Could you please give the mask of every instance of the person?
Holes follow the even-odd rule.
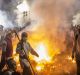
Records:
[[[4,40],[6,34],[4,28],[4,26],[2,25],[0,25],[0,48],[1,48],[3,40]]]
[[[30,64],[28,59],[29,55],[29,52],[34,55],[38,57],[40,56],[36,53],[27,40],[28,34],[25,32],[24,31],[21,35],[21,39],[17,45],[16,51],[19,55],[20,63],[23,70],[23,75],[33,75],[32,71],[31,70]]]
[[[15,62],[12,57],[13,55],[13,51],[12,38],[12,34],[10,30],[6,35],[4,40],[2,42],[2,47],[1,45],[2,49],[2,53],[0,65],[0,70],[1,72],[6,64],[8,69],[12,69],[15,70],[16,69],[16,65],[10,66],[9,65],[10,63],[8,62],[11,62],[13,60]]]
[[[72,59],[74,59],[74,55],[75,55],[77,68],[77,75],[80,75],[80,25],[79,25],[75,28],[74,33],[74,44],[72,52]]]

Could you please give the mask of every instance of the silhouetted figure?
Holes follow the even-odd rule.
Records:
[[[80,26],[78,25],[74,31],[74,45],[72,53],[72,60],[74,57],[74,53],[75,55],[77,67],[77,75],[80,75]]]
[[[21,66],[23,70],[23,75],[33,75],[32,71],[31,70],[30,64],[28,60],[29,54],[29,52],[34,55],[38,57],[39,57],[39,56],[30,45],[28,41],[27,40],[28,35],[27,34],[26,32],[23,32],[21,36],[21,39],[17,45],[16,51],[19,55],[20,61]]]

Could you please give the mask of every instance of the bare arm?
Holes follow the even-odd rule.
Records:
[[[35,50],[31,47],[29,43],[28,42],[31,54],[36,56],[39,57],[39,56]]]

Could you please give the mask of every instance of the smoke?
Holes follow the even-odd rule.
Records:
[[[80,5],[80,1],[78,0],[28,0],[28,1],[30,5],[31,10],[30,13],[30,18],[33,20],[37,21],[37,23],[32,23],[32,27],[31,25],[30,30],[33,30],[34,29],[36,34],[39,35],[38,32],[41,33],[42,33],[42,38],[46,38],[44,37],[48,38],[48,39],[52,45],[54,45],[62,50],[66,48],[66,41],[67,43],[66,39],[71,40],[70,31],[70,29],[73,17],[78,11],[79,13],[80,7],[79,9]],[[2,24],[6,27],[12,27],[16,25],[17,25],[15,21],[16,19],[17,14],[16,14],[14,10],[15,10],[18,3],[23,2],[20,0],[5,0],[7,1],[3,0],[0,0],[0,6],[1,12],[0,10],[1,15],[4,15],[0,17],[2,18],[0,19],[4,19],[4,23],[3,20],[0,24]]]
[[[0,25],[3,25],[5,29],[6,28],[13,28],[13,23],[9,20],[8,19],[7,13],[4,11],[0,11]]]
[[[23,0],[0,0],[0,8],[1,18],[0,19],[4,21],[0,23],[1,24],[5,27],[10,28],[8,27],[12,28],[10,27],[20,26],[24,26],[29,20],[29,18],[27,18],[31,16],[25,16],[27,14],[20,13],[20,10],[19,12],[17,6],[23,2]],[[30,6],[32,5],[33,1],[34,0],[27,0]],[[26,8],[23,7],[25,11]],[[34,25],[33,22],[32,25]],[[29,15],[29,14],[28,13],[28,15]],[[31,18],[32,18],[33,17],[31,17]]]
[[[0,0],[0,21],[1,19],[0,24],[4,26],[4,28],[12,28],[16,26],[17,24],[15,20],[17,15],[15,11],[17,3],[18,3],[17,0],[12,1],[14,0]]]
[[[69,47],[69,44],[73,44],[70,42],[72,41],[72,37],[69,35],[71,35],[70,30],[71,25],[73,17],[73,15],[74,15],[78,12],[80,8],[79,9],[80,5],[80,1],[78,0],[38,0],[38,1],[36,0],[33,5],[33,10],[35,14],[35,19],[36,17],[36,16],[41,19],[42,22],[39,22],[39,29],[42,34],[45,34],[41,37],[43,38],[47,37],[49,39],[50,43],[52,43],[53,46],[58,48],[62,50],[66,50],[66,46],[68,45]],[[69,42],[68,44],[66,43]]]

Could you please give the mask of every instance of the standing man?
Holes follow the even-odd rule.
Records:
[[[3,25],[0,25],[0,48],[5,37],[6,33],[4,33],[5,31]]]
[[[74,29],[74,45],[72,53],[72,59],[74,59],[74,53],[75,55],[77,67],[77,75],[80,75],[80,25],[76,25],[78,26]]]
[[[6,64],[7,64],[9,69],[14,69],[15,70],[16,69],[16,65],[12,64],[14,65],[11,64],[10,66],[9,63],[10,62],[14,61],[12,57],[13,53],[13,49],[12,40],[12,34],[10,30],[6,35],[4,40],[2,42],[2,47],[1,45],[2,49],[2,53],[0,65],[0,70],[1,72]],[[12,65],[12,66],[11,67],[11,65]]]
[[[21,67],[23,68],[23,75],[33,75],[32,70],[31,72],[30,65],[28,60],[29,54],[29,52],[34,55],[38,57],[39,57],[39,56],[30,45],[28,41],[27,40],[28,35],[26,34],[28,33],[24,32],[21,34],[21,39],[19,43],[17,45],[16,51],[19,55]]]

